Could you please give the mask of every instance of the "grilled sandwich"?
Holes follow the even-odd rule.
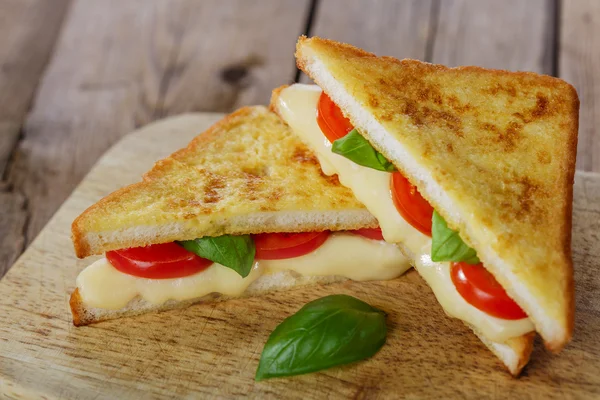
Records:
[[[471,67],[452,68],[416,61],[377,56],[350,45],[319,38],[300,37],[296,48],[297,65],[318,85],[294,85],[274,90],[271,106],[316,155],[325,174],[338,177],[378,220],[385,240],[399,246],[431,288],[446,313],[465,322],[515,376],[528,363],[536,330],[549,350],[559,352],[571,338],[574,318],[573,274],[570,243],[572,194],[577,140],[579,100],[574,87],[559,79],[527,72],[512,72]]]
[[[214,302],[233,297],[252,296],[302,285],[343,280],[378,280],[395,278],[411,267],[397,246],[383,241],[376,220],[336,178],[323,174],[316,159],[308,149],[273,112],[263,106],[243,108],[228,116],[197,137],[185,148],[158,162],[139,182],[116,191],[88,208],[72,223],[72,237],[76,255],[80,258],[103,255],[80,273],[70,302],[74,325],[82,325],[154,311],[185,307],[198,302]]]

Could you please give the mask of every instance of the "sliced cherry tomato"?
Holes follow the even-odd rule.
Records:
[[[431,236],[433,208],[420,194],[416,187],[409,182],[400,172],[394,172],[391,177],[390,186],[393,201],[396,208],[403,218],[415,228],[424,234]]]
[[[163,244],[158,244],[142,247],[131,248],[107,252],[106,257],[111,264],[118,270],[127,274],[139,277],[154,279],[163,279],[183,277],[191,275],[201,271],[210,266],[213,262],[188,251],[181,246],[175,243],[167,243]]]
[[[381,228],[364,228],[356,230],[350,231],[352,233],[360,235],[369,239],[376,240],[384,240]]]
[[[327,239],[330,233],[328,230],[321,232],[293,233],[270,233],[253,235],[256,251],[255,259],[267,260],[284,259],[298,257],[309,253],[315,250],[323,244]]]
[[[457,290],[467,302],[482,311],[495,317],[511,320],[526,318],[527,314],[523,311],[517,303],[508,296],[504,288],[499,284],[491,273],[485,269],[481,263],[474,265],[463,262],[451,264],[451,278]]]
[[[317,111],[317,122],[323,133],[331,143],[343,137],[354,129],[349,119],[345,118],[339,107],[330,99],[328,95],[322,92],[319,101]]]

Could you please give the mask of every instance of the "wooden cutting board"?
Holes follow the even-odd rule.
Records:
[[[70,239],[70,223],[78,214],[102,196],[123,185],[136,181],[158,159],[181,147],[219,118],[219,114],[190,114],[155,123],[129,135],[107,152],[0,283],[0,392],[15,398],[75,398],[79,399],[252,397],[257,398],[449,398],[599,398],[600,389],[600,175],[578,173],[575,186],[573,244],[576,284],[576,327],[573,342],[558,356],[549,355],[538,342],[531,361],[519,379],[512,379],[498,361],[461,322],[446,317],[429,289],[414,271],[390,282],[346,283],[300,289],[252,299],[242,299],[77,328],[72,325],[68,302],[77,275],[92,259],[76,260]],[[389,333],[386,345],[370,360],[309,375],[255,383],[253,378],[263,345],[275,326],[310,300],[333,293],[352,294],[388,312]]]

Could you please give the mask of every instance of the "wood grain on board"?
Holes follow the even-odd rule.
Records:
[[[31,105],[38,82],[50,57],[64,16],[68,8],[69,0],[58,0],[50,2],[45,0],[0,0],[0,278],[23,250],[24,239],[23,232],[27,217],[24,196],[3,181],[16,146],[22,133],[22,126]]]
[[[14,163],[8,178],[13,187],[26,197],[28,213],[25,241],[31,241],[102,153],[122,136],[135,128],[162,116],[189,111],[230,111],[242,105],[268,103],[271,88],[293,81],[296,72],[292,50],[298,35],[302,32],[310,4],[309,0],[267,0],[256,2],[241,0],[209,0],[205,1],[189,0],[74,0],[66,19],[51,62],[41,82],[34,106],[23,129],[23,137],[14,155]],[[19,240],[23,230],[16,232],[0,232]]]
[[[563,0],[562,4],[560,24],[559,59],[559,76],[574,85],[578,92],[581,104],[577,164],[577,168],[592,171],[600,171],[600,42],[600,2],[593,0]]]
[[[110,191],[137,180],[157,159],[182,146],[192,137],[217,119],[218,115],[195,115],[179,117],[149,126],[125,138],[105,155],[0,283],[0,391],[17,398],[28,397],[93,399],[126,398],[238,397],[267,398],[395,398],[401,396],[412,398],[597,398],[600,394],[600,349],[597,345],[600,337],[600,175],[578,173],[575,184],[573,241],[576,287],[576,326],[573,342],[559,355],[549,355],[539,344],[520,379],[512,379],[498,361],[461,322],[446,317],[429,289],[416,273],[410,272],[398,279],[386,282],[345,283],[305,288],[249,299],[243,299],[127,319],[117,320],[80,328],[73,327],[67,302],[78,272],[94,259],[76,260],[70,239],[70,222],[85,208]],[[262,348],[269,334],[278,323],[310,300],[332,293],[352,294],[388,312],[388,337],[386,345],[370,360],[313,374],[256,383],[253,379]]]
[[[555,27],[553,0],[531,0],[527,1],[513,0],[504,1],[486,0],[481,1],[465,0],[445,0],[440,2],[430,61],[450,66],[465,65],[475,65],[489,68],[532,71],[547,74],[553,74],[554,31]]]

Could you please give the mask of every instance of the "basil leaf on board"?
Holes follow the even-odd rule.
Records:
[[[432,261],[439,262],[445,261],[464,262],[471,264],[476,264],[480,262],[478,258],[475,250],[470,247],[462,240],[457,232],[449,228],[445,220],[434,210],[432,221],[432,244],[431,257]]]
[[[216,237],[203,237],[199,239],[177,242],[187,250],[194,253],[203,258],[205,258],[234,270],[243,277],[248,276],[252,269],[255,255],[255,245],[250,235],[241,235],[237,236],[231,235],[225,235]]]
[[[342,138],[334,141],[332,147],[332,152],[343,156],[349,159],[359,165],[382,171],[391,172],[397,171],[393,164],[388,161],[383,155],[374,149],[371,145],[364,137],[360,135],[356,129],[354,129]]]
[[[313,372],[339,365],[345,364],[371,357],[382,347],[386,339],[386,313],[356,298],[345,295],[331,295],[310,302],[293,315],[284,320],[271,334],[263,350],[254,380],[258,381],[269,378],[289,376]]]

